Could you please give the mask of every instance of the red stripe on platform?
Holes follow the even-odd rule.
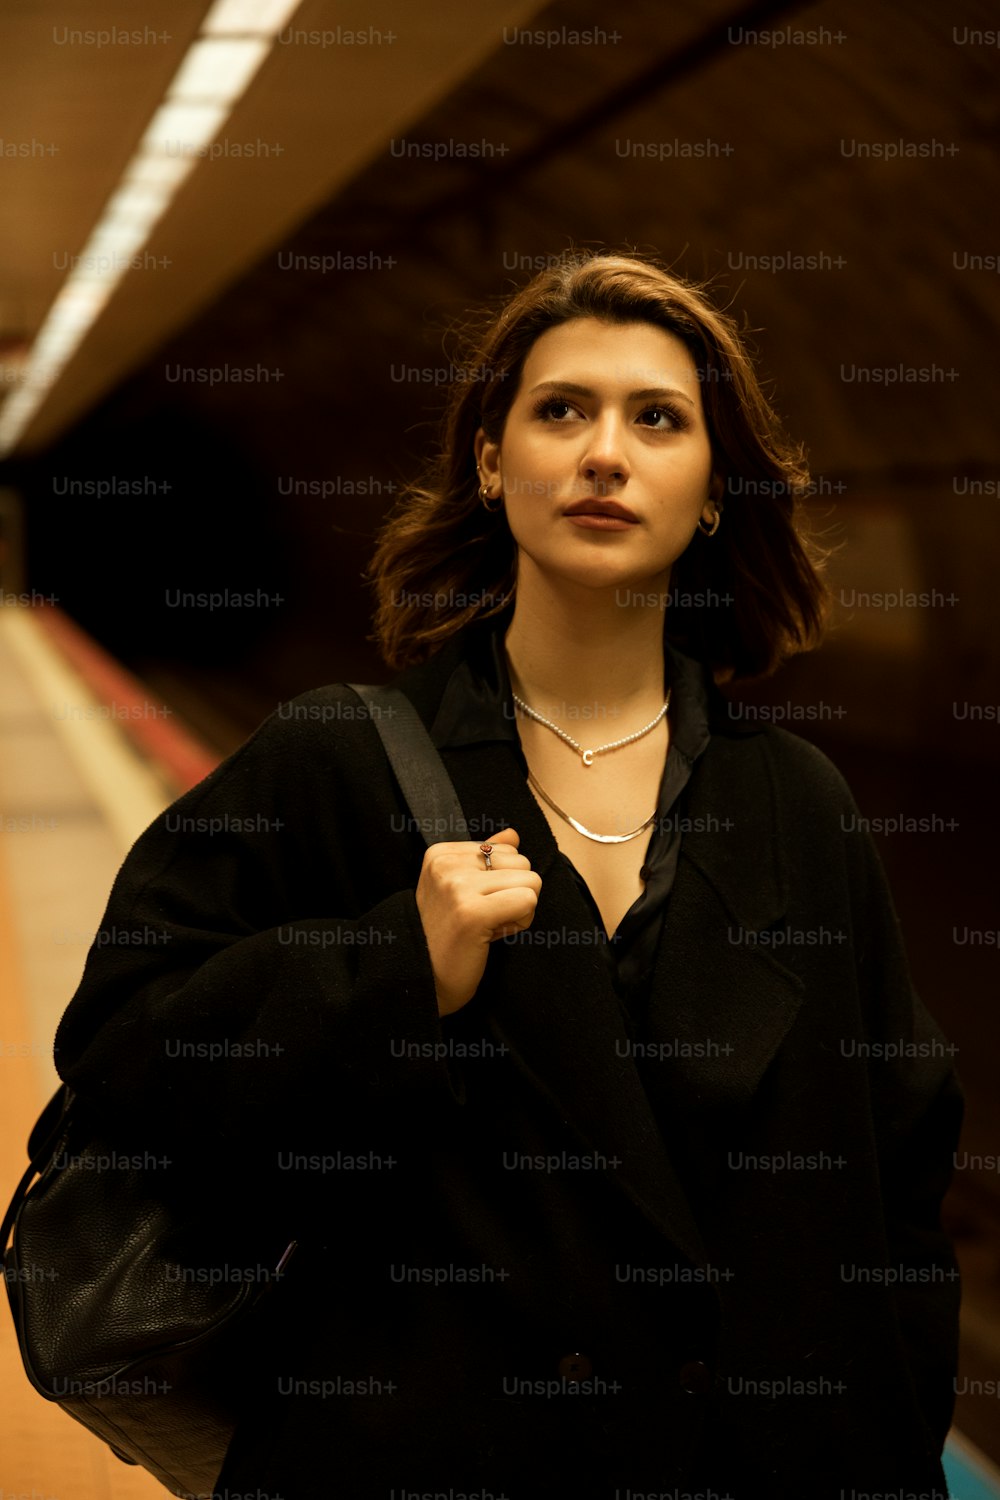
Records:
[[[78,672],[124,733],[145,755],[160,764],[183,793],[195,785],[219,764],[222,757],[180,724],[169,706],[154,701],[144,684],[128,672],[56,605],[32,605],[32,615],[45,630],[68,663]]]

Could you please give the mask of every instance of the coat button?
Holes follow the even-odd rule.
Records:
[[[592,1368],[591,1360],[585,1355],[579,1352],[575,1352],[561,1357],[558,1366],[558,1372],[564,1379],[573,1382],[585,1379],[591,1374]]]
[[[712,1389],[713,1379],[710,1369],[704,1362],[696,1360],[687,1362],[681,1367],[678,1373],[679,1382],[682,1388],[692,1394],[706,1394]]]

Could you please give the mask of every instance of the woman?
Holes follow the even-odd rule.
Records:
[[[373,564],[381,648],[440,751],[474,835],[423,847],[371,725],[343,685],[284,704],[239,751],[140,838],[117,881],[104,924],[124,936],[95,949],[56,1038],[59,1073],[81,1094],[180,1151],[213,1141],[212,1191],[301,1243],[252,1370],[252,1392],[217,1491],[309,1499],[410,1494],[817,1496],[876,1490],[946,1495],[939,1457],[951,1417],[957,1334],[958,1271],[938,1217],[961,1117],[961,1094],[942,1035],[911,989],[886,882],[839,773],[806,741],[732,717],[715,679],[761,673],[819,638],[825,593],[798,525],[806,468],[765,400],[734,325],[694,288],[644,259],[569,254],[507,302],[470,349],[435,470],[389,520]]]

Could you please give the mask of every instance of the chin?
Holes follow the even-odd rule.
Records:
[[[567,586],[598,594],[654,594],[665,593],[669,587],[669,573],[651,576],[647,573],[637,574],[633,569],[621,570],[585,568],[569,569],[564,567],[557,569],[539,569],[542,581],[554,589]]]
[[[515,538],[519,551],[518,577],[523,579],[526,573],[533,573],[541,585],[557,590],[567,587],[599,592],[627,589],[642,593],[667,592],[672,564],[684,549],[686,538],[679,545],[678,550],[654,559],[626,558],[621,550],[615,556],[609,547],[601,552],[583,537],[579,548],[570,549],[563,546],[556,556],[541,548],[534,550]]]

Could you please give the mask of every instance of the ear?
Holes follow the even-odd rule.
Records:
[[[478,428],[474,442],[474,446],[477,468],[481,475],[481,484],[489,484],[491,480],[500,478],[500,445],[490,441],[487,437],[483,428]]]
[[[724,475],[720,473],[718,469],[713,469],[709,484],[708,496],[702,510],[701,519],[707,526],[713,526],[722,510],[721,500],[724,493],[726,481]]]

